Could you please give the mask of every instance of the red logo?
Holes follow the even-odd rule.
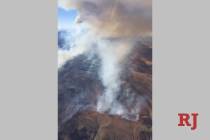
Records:
[[[191,130],[193,130],[197,129],[197,119],[198,113],[190,113],[192,114],[186,113],[180,113],[178,114],[179,118],[179,122],[178,126],[181,126],[179,127],[184,126],[191,127]],[[192,119],[190,119],[191,117]],[[191,120],[191,122],[189,121]]]

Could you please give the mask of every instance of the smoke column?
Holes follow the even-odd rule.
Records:
[[[119,115],[123,114],[123,109],[116,99],[118,95],[120,88],[121,83],[120,79],[121,69],[121,65],[120,63],[128,52],[129,48],[126,46],[121,44],[122,42],[115,43],[108,41],[100,41],[100,43],[97,50],[99,55],[101,59],[101,68],[99,74],[101,78],[102,82],[105,87],[105,91],[103,95],[99,98],[97,108],[98,111],[101,112],[109,111],[111,114],[115,114]]]

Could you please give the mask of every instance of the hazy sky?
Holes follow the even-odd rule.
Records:
[[[58,8],[58,29],[67,29],[71,28],[71,25],[74,21],[76,17],[77,13],[77,11],[75,10],[65,10],[61,8]]]

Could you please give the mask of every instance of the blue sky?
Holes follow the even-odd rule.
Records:
[[[61,8],[58,8],[58,28],[61,29],[66,29],[71,28],[71,25],[74,21],[77,15],[77,11],[75,10],[65,10]]]

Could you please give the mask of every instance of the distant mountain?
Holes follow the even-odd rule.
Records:
[[[60,30],[59,32],[58,30],[58,47],[59,49],[68,50],[72,47],[74,46],[74,41],[75,41],[74,37],[71,32],[71,31],[64,30]]]

